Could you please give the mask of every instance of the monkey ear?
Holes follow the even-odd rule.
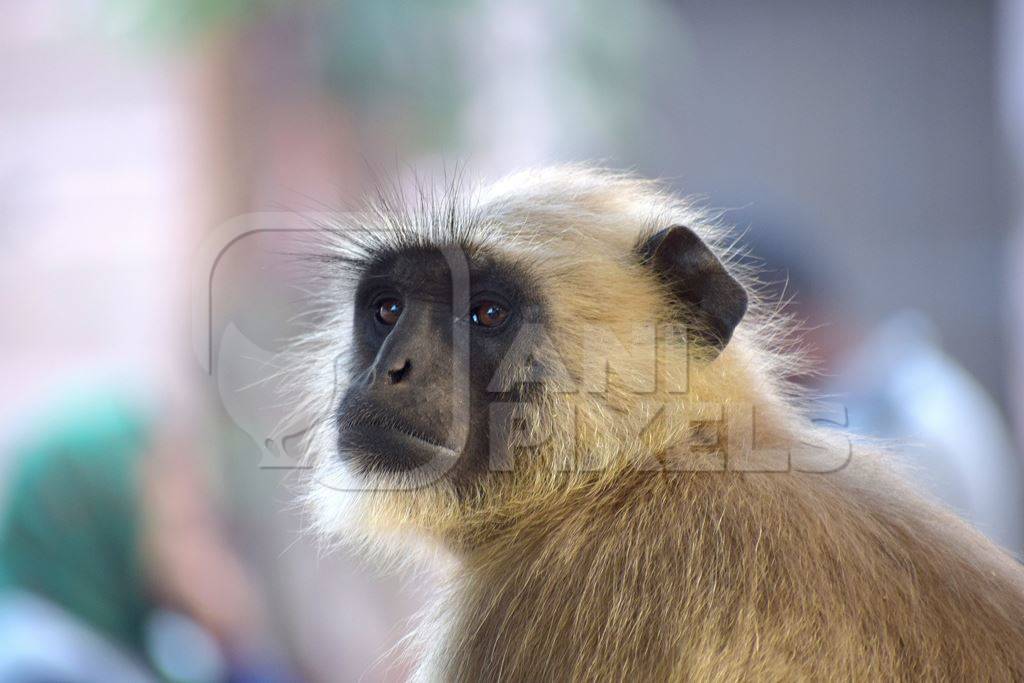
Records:
[[[653,269],[667,286],[674,296],[696,319],[689,329],[692,338],[717,350],[723,349],[731,338],[734,329],[746,313],[749,298],[742,285],[729,274],[721,262],[701,239],[689,228],[679,225],[663,229],[640,242],[636,249],[643,264]]]

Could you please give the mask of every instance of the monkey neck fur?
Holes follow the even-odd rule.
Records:
[[[667,421],[647,434],[645,453],[617,453],[601,471],[567,473],[561,487],[510,484],[508,496],[490,489],[490,499],[446,531],[444,541],[459,559],[433,622],[447,624],[444,634],[420,633],[431,656],[423,670],[442,680],[569,680],[616,679],[661,680],[676,677],[683,634],[692,628],[688,643],[696,651],[712,651],[750,603],[755,585],[767,572],[751,571],[767,562],[743,542],[760,534],[760,514],[787,498],[788,485],[765,481],[763,475],[717,469],[713,464],[727,461],[721,445],[729,441],[727,420],[718,422],[717,446],[696,455],[688,442],[698,433]],[[785,427],[795,418],[783,403],[750,393],[743,397],[757,400],[769,418],[759,437],[776,443],[797,443],[801,431]],[[680,446],[691,467],[698,456],[711,461],[708,469],[665,468],[667,448]],[[716,399],[709,382],[688,398]],[[799,511],[791,510],[797,528]],[[719,382],[731,375],[720,371]]]
[[[798,674],[820,680],[839,672],[841,678],[962,678],[961,673],[1006,667],[1024,672],[1024,655],[1007,650],[998,661],[967,646],[978,638],[1024,637],[1024,627],[1015,616],[1024,613],[1024,591],[1016,565],[950,515],[937,511],[927,519],[913,513],[918,502],[904,492],[882,498],[858,487],[859,474],[640,471],[615,477],[614,484],[568,490],[557,504],[538,506],[458,551],[460,560],[430,622],[418,634],[428,655],[422,671],[432,680],[676,680],[763,676],[781,680]],[[959,647],[946,653],[935,644],[953,641]]]
[[[547,515],[538,510],[486,543],[465,551],[442,610],[455,618],[439,656],[444,658],[445,680],[478,680],[492,676],[504,680],[666,680],[679,678],[686,653],[716,652],[729,641],[773,583],[785,591],[785,569],[771,560],[774,542],[760,549],[744,545],[760,536],[759,528],[774,498],[750,498],[750,488],[761,475],[701,472],[637,473],[615,479],[615,485],[571,493]],[[792,511],[793,525],[800,525],[798,505]]]
[[[511,680],[536,676],[539,662],[550,662],[550,676],[572,675],[564,665],[577,657],[550,650],[556,640],[565,645],[564,636],[579,637],[577,653],[595,652],[596,642],[585,642],[602,630],[593,627],[603,619],[611,629],[618,628],[615,614],[594,612],[613,605],[618,613],[644,614],[650,606],[616,604],[614,594],[623,589],[622,581],[640,584],[658,579],[654,564],[636,563],[631,545],[639,539],[643,526],[668,522],[666,511],[638,510],[645,486],[671,486],[648,474],[631,482],[620,481],[616,489],[567,492],[561,505],[552,505],[550,514],[535,508],[529,516],[508,520],[498,530],[492,526],[486,538],[465,539],[467,543],[458,552],[460,563],[452,576],[446,596],[437,606],[447,623],[447,633],[442,636],[443,647],[431,642],[430,675],[450,680],[480,680],[489,676]],[[644,595],[643,591],[629,590],[630,601]],[[531,621],[529,630],[521,627]]]

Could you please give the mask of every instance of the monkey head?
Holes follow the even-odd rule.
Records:
[[[595,486],[626,468],[651,466],[651,458],[689,435],[689,420],[672,418],[671,410],[714,398],[737,365],[731,339],[748,306],[748,293],[715,252],[722,238],[695,210],[652,185],[626,176],[575,168],[559,168],[516,175],[481,191],[449,192],[414,211],[378,206],[360,215],[358,224],[333,231],[329,262],[339,286],[328,297],[346,303],[325,331],[318,332],[316,358],[343,357],[342,389],[315,384],[330,401],[316,439],[318,468],[312,496],[324,530],[417,531],[454,546],[480,542],[532,506],[541,507],[576,487]]]

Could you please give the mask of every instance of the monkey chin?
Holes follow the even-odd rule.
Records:
[[[446,542],[460,523],[461,502],[451,476],[460,456],[456,451],[399,430],[363,429],[345,430],[343,439],[339,439],[335,456],[320,460],[312,471],[312,485],[307,490],[307,503],[312,513],[312,530],[327,544],[353,544],[388,561],[409,561],[420,557],[423,553],[409,553],[410,542],[424,550],[431,548],[430,559],[436,559],[433,553]]]

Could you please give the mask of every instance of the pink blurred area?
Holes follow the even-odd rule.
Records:
[[[3,77],[0,92],[0,191],[3,219],[0,298],[5,314],[0,321],[0,362],[7,389],[0,393],[0,423],[5,434],[43,401],[64,391],[70,382],[104,378],[115,373],[144,382],[166,382],[173,378],[172,340],[180,331],[181,275],[200,206],[190,189],[199,156],[195,117],[186,94],[187,78],[180,65],[164,57],[132,58],[82,28],[85,12],[69,12],[59,3],[6,3],[0,38]]]

